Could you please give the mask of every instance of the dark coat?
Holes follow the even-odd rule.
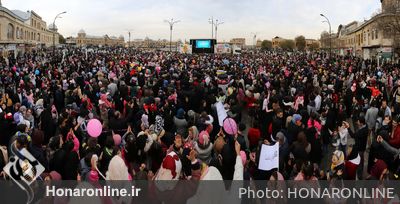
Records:
[[[358,150],[361,151],[365,151],[366,149],[367,142],[368,138],[368,127],[366,126],[362,128],[361,128],[356,132],[354,137],[355,139],[355,145],[356,145]]]

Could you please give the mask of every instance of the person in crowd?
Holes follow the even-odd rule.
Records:
[[[360,117],[357,121],[358,130],[357,131],[354,136],[355,142],[355,149],[359,151],[360,152],[358,152],[361,158],[360,165],[359,163],[357,174],[359,179],[362,178],[363,174],[364,164],[365,159],[364,158],[364,153],[366,149],[368,138],[368,128],[364,117]]]
[[[79,48],[68,47],[62,51],[56,48],[54,54],[46,48],[12,57],[0,56],[0,144],[5,146],[0,162],[0,167],[7,165],[3,154],[22,156],[21,151],[29,151],[45,168],[44,178],[52,179],[96,181],[101,180],[121,180],[144,179],[190,181],[213,179],[226,180],[282,180],[317,180],[363,179],[368,172],[373,179],[385,178],[399,169],[398,154],[400,147],[400,81],[397,76],[399,65],[393,62],[386,62],[377,67],[373,60],[366,60],[353,56],[328,55],[323,51],[306,52],[265,51],[243,52],[240,56],[172,53],[163,51],[132,49],[122,49],[111,47],[94,48],[92,53]],[[279,168],[269,171],[263,171],[258,168],[262,145],[279,143]],[[173,185],[174,193],[157,185],[153,190],[156,194],[165,197],[161,201],[187,200],[194,191],[195,184],[186,190]],[[97,137],[92,134],[91,120],[97,120],[99,124]],[[330,147],[330,143],[337,144],[337,149]],[[364,154],[369,153],[368,162]],[[356,141],[352,146],[351,137]]]
[[[335,150],[337,151],[333,152],[331,163],[331,166],[328,172],[328,180],[335,179],[344,179],[345,177],[345,168],[344,164],[345,160],[345,157],[343,152],[339,150]]]

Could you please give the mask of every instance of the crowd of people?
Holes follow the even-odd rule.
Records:
[[[53,53],[44,51],[28,52],[17,57],[2,57],[0,63],[0,170],[6,165],[10,156],[19,156],[22,149],[28,150],[46,170],[38,179],[47,180],[77,180],[86,181],[109,180],[340,180],[386,179],[397,180],[400,173],[399,163],[400,147],[400,79],[398,64],[388,63],[378,66],[376,62],[349,56],[329,56],[325,53],[285,52],[280,51],[243,53],[239,55],[205,54],[189,54],[109,48],[87,50],[75,48],[66,48]],[[258,169],[261,146],[279,143],[279,168],[268,171]],[[87,133],[87,122],[94,119],[101,121],[102,129],[100,136],[94,138]],[[221,101],[228,116],[220,124],[216,106]],[[5,172],[1,172],[1,176],[7,179]]]

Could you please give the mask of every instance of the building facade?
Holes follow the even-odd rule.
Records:
[[[258,39],[256,42],[256,46],[257,48],[261,48],[262,42],[262,40]]]
[[[246,39],[244,38],[234,38],[230,40],[230,44],[238,46],[242,48],[244,48],[246,45]]]
[[[320,47],[320,42],[319,40],[311,39],[306,39],[306,48],[307,50],[314,49],[319,49]]]
[[[336,54],[345,55],[350,55],[364,58],[365,59],[385,60],[387,61],[398,58],[394,51],[395,47],[394,46],[395,40],[389,35],[382,30],[381,30],[379,25],[382,19],[386,16],[388,11],[400,9],[400,0],[381,0],[382,12],[368,20],[361,22],[354,21],[346,25],[340,25],[338,28],[338,32],[329,36],[326,31],[321,34],[321,47],[324,49],[329,49],[329,40],[332,40],[332,49]]]
[[[2,55],[6,55],[12,52],[16,55],[36,48],[43,47],[47,46],[48,47],[53,45],[53,33],[55,46],[59,44],[59,36],[56,27],[51,25],[48,27],[55,28],[54,32],[47,27],[46,23],[38,14],[33,11],[28,11],[26,12],[18,10],[10,10],[7,8],[2,6],[0,1],[0,51]]]
[[[126,44],[127,47],[131,47],[145,49],[162,49],[169,50],[170,48],[170,44],[169,40],[163,39],[154,40],[147,37],[144,39],[135,39],[129,42],[129,40]],[[171,48],[172,50],[176,50],[182,45],[187,44],[185,43],[184,43],[180,40],[176,41],[172,41],[171,44]]]
[[[97,36],[87,35],[83,29],[81,29],[78,33],[77,37],[67,37],[68,41],[70,44],[74,44],[81,47],[84,46],[125,46],[125,42],[123,36],[118,37],[105,35],[103,36]]]
[[[281,47],[281,43],[287,40],[278,36],[276,36],[276,37],[272,39],[272,48],[279,48]]]

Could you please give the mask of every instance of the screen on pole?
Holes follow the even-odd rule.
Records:
[[[216,40],[214,39],[192,39],[190,40],[190,44],[192,47],[192,53],[214,53],[214,47],[216,44]]]
[[[196,43],[196,48],[201,49],[210,49],[211,47],[211,40],[197,40]]]

